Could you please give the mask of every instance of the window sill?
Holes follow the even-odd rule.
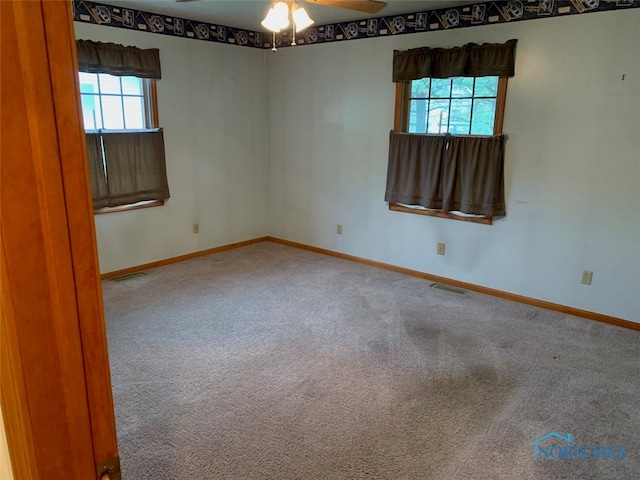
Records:
[[[154,200],[150,201],[139,202],[134,204],[113,207],[107,207],[94,210],[94,214],[101,214],[114,213],[123,211],[127,211],[146,208],[162,206],[165,204],[164,200]]]
[[[466,216],[438,210],[434,210],[418,208],[414,208],[395,203],[389,203],[389,210],[407,213],[450,219],[482,224],[491,225],[493,224],[493,217],[473,216]]]

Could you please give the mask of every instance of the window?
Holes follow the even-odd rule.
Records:
[[[485,77],[424,78],[411,81],[398,83],[396,104],[398,124],[395,129],[402,132],[436,134],[448,133],[456,135],[493,135],[502,133],[502,121],[505,103],[507,79],[494,76]]]
[[[509,40],[503,44],[467,44],[461,47],[443,48],[424,47],[394,52],[392,77],[396,85],[396,98],[394,128],[389,137],[389,156],[385,197],[391,210],[491,224],[494,217],[505,216],[504,185],[504,137],[502,130],[507,84],[507,78],[514,76],[516,40]]]
[[[159,51],[155,49],[141,49],[108,43],[77,40],[79,71],[80,94],[85,130],[94,212],[103,213],[160,205],[169,197],[169,192],[166,171],[163,130],[158,127],[158,119],[156,93],[156,80],[161,78]]]
[[[394,130],[410,133],[490,136],[501,134],[503,122],[508,79],[495,76],[478,77],[426,78],[396,83],[396,109]],[[447,212],[418,205],[389,202],[389,210],[487,224],[493,224],[492,216],[468,214],[460,212]]]
[[[153,115],[157,101],[155,95],[155,80],[140,78],[133,76],[118,76],[102,73],[92,73],[80,72],[79,75],[84,125],[86,130],[110,129],[115,130],[137,130],[157,127],[157,114]]]

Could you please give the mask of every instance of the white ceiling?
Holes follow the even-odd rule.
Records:
[[[257,31],[265,30],[260,24],[271,4],[271,0],[200,0],[177,2],[173,0],[96,0],[101,3],[151,12],[169,16],[173,16],[210,23]],[[424,11],[453,6],[472,4],[474,0],[422,0],[416,1],[394,0],[384,0],[389,4],[375,16],[383,16]],[[317,25],[357,20],[372,17],[372,15],[339,8],[333,8],[306,3],[301,0],[298,2],[304,6]]]

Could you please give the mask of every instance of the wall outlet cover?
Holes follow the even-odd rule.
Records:
[[[593,276],[593,271],[584,270],[582,273],[581,280],[581,284],[587,285],[591,285]]]

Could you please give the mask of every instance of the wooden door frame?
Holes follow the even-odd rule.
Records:
[[[1,1],[2,91],[1,123],[2,127],[0,187],[2,224],[0,257],[1,263],[0,397],[13,473],[16,479],[93,479],[101,477],[100,466],[118,455],[93,214],[79,95],[75,41],[70,1],[65,0]]]

